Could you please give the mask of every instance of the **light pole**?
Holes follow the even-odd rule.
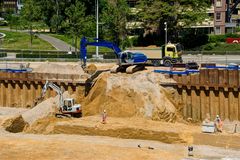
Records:
[[[167,28],[167,22],[164,22],[165,28],[164,27],[165,33],[165,43],[166,45],[168,40],[167,35],[167,31],[168,33]]]
[[[98,0],[96,0],[96,35],[97,41],[98,43],[99,33],[99,7]],[[99,56],[99,49],[97,45],[96,47],[96,58],[100,57]]]

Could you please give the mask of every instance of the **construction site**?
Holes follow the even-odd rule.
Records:
[[[1,146],[0,159],[122,159],[240,159],[240,146],[238,142],[240,135],[240,117],[239,70],[225,67],[214,68],[200,67],[196,73],[183,74],[178,68],[174,72],[172,67],[158,67],[148,66],[131,74],[124,72],[112,73],[110,68],[114,68],[115,63],[89,63],[84,70],[78,62],[59,63],[55,62],[30,62],[27,66],[32,70],[27,72],[11,72],[1,71],[0,76],[0,102]],[[210,121],[214,121],[217,114],[223,121],[223,132],[202,133],[202,122],[206,117],[206,115],[210,115]],[[71,102],[71,110],[64,110],[65,102]],[[189,146],[193,147],[193,155],[189,155]]]

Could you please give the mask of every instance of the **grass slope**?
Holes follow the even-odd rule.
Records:
[[[72,38],[70,36],[61,34],[47,34],[53,37],[57,38],[71,45],[72,45]],[[99,51],[102,52],[112,52],[112,50],[104,47],[99,47]],[[94,52],[96,51],[96,47],[92,46],[88,46],[88,48],[87,46],[88,52]],[[79,38],[77,44],[78,44],[77,48],[79,49],[80,39]]]
[[[6,34],[6,36],[3,41],[1,45],[1,48],[12,49],[28,49],[45,50],[56,50],[52,45],[45,41],[37,37],[34,37],[33,39],[33,43],[31,48],[30,41],[30,35],[26,33],[17,32],[13,31],[9,31],[1,30],[0,28],[0,32]]]

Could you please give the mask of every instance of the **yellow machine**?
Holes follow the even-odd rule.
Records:
[[[144,53],[147,57],[151,64],[155,65],[153,66],[158,66],[163,64],[165,66],[171,66],[173,64],[178,63],[182,63],[182,57],[181,57],[183,50],[183,48],[181,44],[175,44],[169,43],[163,46],[162,47],[160,53],[159,50],[144,51]]]

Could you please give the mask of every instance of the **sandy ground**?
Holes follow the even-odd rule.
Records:
[[[167,97],[169,103],[164,106],[159,106],[155,96],[149,96],[148,92],[154,91],[156,88],[162,91],[161,94],[165,94],[164,90],[155,86],[156,79],[150,75],[141,78],[137,73],[133,75],[133,79],[126,76],[124,80],[120,81],[116,81],[118,77],[106,80],[103,79],[103,84],[107,86],[104,90],[95,88],[96,93],[90,93],[88,107],[94,107],[90,102],[94,102],[99,107],[98,100],[103,98],[97,93],[108,95],[104,98],[105,104],[100,108],[95,108],[96,111],[89,111],[89,113],[98,114],[92,117],[87,117],[80,119],[66,119],[46,118],[51,109],[51,105],[46,106],[44,103],[29,111],[25,109],[5,108],[0,108],[0,125],[8,118],[21,114],[26,115],[22,118],[32,126],[24,130],[25,132],[15,134],[7,132],[0,127],[0,159],[80,159],[114,159],[118,160],[131,159],[147,159],[151,160],[158,159],[170,160],[183,159],[207,159],[211,160],[215,159],[230,160],[240,159],[240,147],[237,143],[235,149],[230,148],[203,146],[202,143],[194,143],[194,157],[187,157],[187,146],[192,145],[193,141],[187,135],[200,132],[200,127],[192,125],[179,123],[179,120],[175,123],[160,122],[152,121],[151,116],[146,119],[146,116],[139,116],[139,108],[145,109],[143,113],[147,113],[154,108],[158,108],[156,113],[160,114],[166,112],[166,115],[158,120],[169,121],[168,115],[175,115],[176,110],[173,106],[172,109],[167,108],[170,104],[174,105],[171,98]],[[113,104],[107,110],[110,116],[117,112],[109,112],[116,110],[113,102],[117,101],[112,95],[118,95],[120,85],[125,84],[137,82],[141,83],[148,80],[152,82],[147,85],[152,87],[144,88],[137,90],[142,86],[133,85],[129,88],[121,88],[120,91],[128,94],[123,94],[122,99],[126,96],[130,97],[129,100],[136,96],[136,92],[141,98],[129,102],[129,104],[135,104],[142,99],[147,104],[139,102],[139,105],[134,107],[130,116],[122,118],[122,113],[126,114],[125,112],[119,113],[113,118],[109,117],[108,121],[106,125],[102,125],[100,121],[101,117],[100,114],[102,110],[108,104]],[[201,141],[219,141],[221,136],[216,135],[213,137],[196,137]],[[110,69],[114,64],[107,64],[95,63],[98,69]],[[230,135],[223,133],[228,144],[238,140]],[[40,68],[46,63],[39,62],[29,65],[34,69]],[[78,64],[70,62],[71,63],[51,63],[51,66],[58,66],[59,64],[67,66]],[[82,131],[89,131],[89,127],[92,136],[82,136]],[[159,68],[147,67],[148,72]],[[83,73],[78,67],[72,72],[79,72]],[[53,72],[58,72],[58,68],[54,68]],[[142,137],[136,137],[136,135],[146,135]],[[104,135],[105,137],[94,136],[95,135]],[[157,104],[153,107],[148,104]],[[117,138],[110,138],[105,136],[111,136]],[[150,137],[162,137],[155,139]],[[158,99],[163,97],[159,94]],[[111,101],[109,101],[109,97],[112,97]],[[42,110],[43,106],[47,110]],[[123,100],[118,99],[119,103]],[[96,132],[104,134],[95,134]],[[138,140],[129,138],[138,138]],[[32,120],[35,116],[37,119]],[[151,140],[159,140],[157,141],[149,141]],[[123,105],[123,110],[126,110]],[[39,120],[37,118],[44,118]]]
[[[61,134],[57,135],[37,135],[20,133],[14,134],[0,131],[0,159],[6,159],[11,160],[20,159],[18,160],[27,159],[82,159],[121,160],[135,160],[141,159],[148,160],[158,160],[162,159],[167,160],[175,160],[188,159],[187,152],[187,146],[182,144],[167,144],[155,141],[151,141],[130,139],[123,139],[106,137],[92,136],[68,135]],[[189,159],[200,159],[216,160],[223,159],[236,160],[240,158],[240,150],[225,149],[207,146],[194,146],[194,157]]]
[[[95,159],[108,160],[112,159],[121,160],[129,159],[133,160],[142,159],[156,160],[160,159],[169,160],[178,160],[193,159],[220,160],[218,159],[227,160],[235,160],[240,159],[240,149],[235,149],[197,145],[193,145],[194,149],[194,157],[188,157],[187,152],[188,154],[187,148],[188,144],[184,143],[173,143],[175,144],[164,143],[157,141],[145,140],[129,139],[115,138],[96,136],[87,136],[68,134],[53,134],[47,135],[24,133],[10,133],[0,128],[0,159],[6,159],[13,160],[17,159],[21,160],[30,159]],[[178,123],[169,125],[165,122],[152,122],[146,119],[144,123],[135,121],[130,119],[121,120],[118,118],[109,118],[105,128],[119,128],[123,125],[127,127],[134,125],[137,129],[145,124],[145,128],[149,130],[155,129],[160,131],[165,129],[166,131],[178,132],[180,127],[183,131],[187,125]],[[88,123],[88,125],[93,126],[97,124],[102,125],[100,122],[100,116],[96,117],[88,117],[81,119],[70,119],[68,118],[55,120],[59,125],[67,124],[71,126],[78,125],[82,123]],[[26,109],[12,108],[0,108],[2,116],[0,116],[0,120],[8,116],[13,116],[26,111]],[[196,126],[188,127],[191,131],[198,131]]]

